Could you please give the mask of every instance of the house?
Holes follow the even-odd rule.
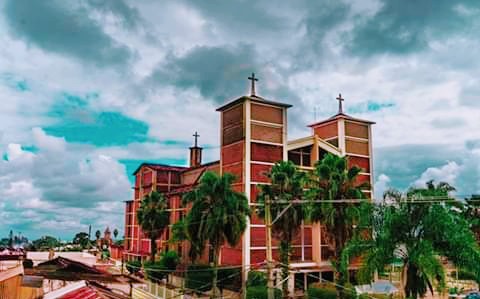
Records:
[[[11,251],[7,249],[0,252],[0,298],[5,299],[38,299],[43,297],[43,290],[41,284],[38,284],[38,278],[27,276],[24,273],[24,269],[22,264],[23,258],[23,254],[18,254],[18,251]]]

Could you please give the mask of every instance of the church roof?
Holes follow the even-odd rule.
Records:
[[[243,96],[236,99],[227,103],[220,107],[215,110],[218,111],[223,111],[233,106],[246,100],[251,100],[249,101],[260,103],[283,107],[288,108],[292,107],[292,105],[284,103],[272,101],[266,99],[259,96],[253,95],[251,96]]]
[[[155,163],[141,163],[133,173],[133,175],[137,175],[136,174],[141,168],[145,166],[151,168],[155,170],[160,170],[181,171],[187,169],[187,167],[179,166],[174,166],[165,164]]]
[[[341,118],[353,121],[366,123],[369,124],[375,124],[375,122],[367,120],[356,118],[351,116],[344,113],[337,113],[337,114],[325,120],[308,125],[308,127],[312,127],[316,126],[336,120]]]

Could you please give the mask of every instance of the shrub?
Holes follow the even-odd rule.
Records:
[[[169,272],[169,270],[165,268],[163,264],[164,263],[158,262],[148,262],[144,263],[144,267],[145,273],[147,278],[152,281],[157,282],[161,280],[167,276]]]
[[[167,251],[161,255],[160,263],[163,267],[171,272],[175,271],[177,266],[178,265],[180,261],[180,257],[178,255],[176,251]]]
[[[169,251],[162,253],[162,254],[159,262],[148,262],[144,264],[144,268],[148,279],[154,281],[158,281],[163,279],[167,277],[170,273],[175,271],[177,266],[180,261],[178,254],[174,251]]]
[[[205,292],[212,288],[213,276],[213,268],[208,265],[197,264],[188,266],[185,275],[185,288],[193,290],[198,293]],[[218,269],[218,278],[217,285],[219,289],[228,289],[234,291],[240,291],[242,284],[242,272],[240,267],[236,268]]]
[[[33,268],[33,261],[30,259],[27,259],[23,260],[23,266],[25,269],[29,269]]]
[[[126,268],[129,273],[132,274],[136,274],[140,271],[141,267],[142,266],[140,261],[128,261],[126,264]]]
[[[266,273],[258,271],[250,271],[248,274],[247,283],[247,287],[256,286],[266,286],[267,284],[267,278]]]
[[[337,297],[336,289],[334,288],[325,288],[309,287],[307,290],[307,294],[308,298],[319,299],[336,299]]]
[[[458,279],[461,280],[471,280],[476,281],[477,279],[475,275],[475,274],[472,273],[467,271],[461,270],[459,270],[458,273]],[[456,279],[457,275],[456,271],[453,271],[450,276]]]
[[[228,289],[234,291],[240,291],[242,286],[242,273],[241,268],[228,268],[226,269],[219,269],[218,272],[218,288],[221,289]]]
[[[357,299],[357,294],[354,286],[350,283],[346,283],[345,285],[344,283],[344,287],[343,291],[344,295],[344,299]]]
[[[213,272],[211,267],[207,265],[198,264],[194,265],[189,265],[185,274],[185,288],[193,290],[199,292],[197,293],[205,292],[211,289],[211,285],[213,278]]]
[[[268,297],[267,287],[265,286],[249,286],[251,287],[247,287],[247,291],[246,296],[247,299],[267,299]],[[276,288],[274,291],[274,299],[278,299],[282,298],[282,291]]]

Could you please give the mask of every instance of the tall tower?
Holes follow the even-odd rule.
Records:
[[[343,112],[343,107],[342,103],[344,100],[340,94],[336,99],[339,101],[339,109],[337,114],[328,119],[310,125],[313,134],[333,145],[338,148],[342,155],[348,157],[349,167],[355,165],[363,169],[358,179],[358,183],[368,182],[371,186],[371,190],[365,190],[366,196],[373,199],[373,180],[372,147],[372,126],[374,122],[351,117]]]
[[[255,94],[255,83],[258,79],[253,75],[248,79],[252,81],[251,95],[238,98],[217,109],[221,114],[221,148],[220,171],[234,174],[237,178],[234,185],[235,190],[246,193],[250,206],[254,207],[259,185],[270,183],[266,175],[276,161],[287,160],[287,110],[291,105],[267,100]],[[241,264],[245,266],[258,262],[262,262],[266,259],[265,236],[265,228],[262,221],[253,214],[242,239],[241,248],[225,248],[222,252],[222,263]],[[233,256],[238,256],[238,251],[241,251],[241,260],[235,260]]]

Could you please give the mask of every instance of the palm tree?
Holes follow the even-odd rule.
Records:
[[[260,186],[260,192],[257,198],[259,205],[258,213],[261,218],[265,218],[264,202],[269,199],[271,203],[271,216],[274,221],[272,224],[272,232],[275,238],[280,240],[280,255],[282,266],[282,275],[283,281],[289,276],[289,269],[291,249],[291,245],[294,238],[297,235],[305,217],[304,207],[301,202],[296,204],[295,201],[303,200],[306,174],[304,172],[298,171],[294,164],[290,161],[281,161],[274,165],[268,175],[272,185],[264,185]],[[288,282],[284,281],[283,287],[284,298],[288,296]]]
[[[192,206],[185,219],[186,234],[191,244],[190,255],[193,261],[206,249],[207,241],[213,250],[213,265],[212,298],[217,298],[217,282],[219,257],[221,246],[227,243],[231,246],[235,246],[239,241],[246,227],[247,217],[250,217],[250,210],[246,196],[242,193],[233,190],[232,187],[235,178],[232,174],[226,173],[219,175],[213,172],[207,171],[201,178],[198,186],[193,190],[187,193],[183,198],[184,204],[191,203]]]
[[[308,197],[312,199],[312,203],[309,207],[309,219],[313,222],[320,222],[324,227],[325,238],[331,249],[333,254],[331,258],[337,284],[341,285],[347,282],[348,278],[346,269],[340,269],[340,260],[342,251],[346,243],[352,236],[355,227],[363,216],[361,212],[365,211],[359,203],[366,203],[366,197],[363,191],[369,187],[368,183],[358,184],[356,183],[358,175],[362,170],[355,166],[348,168],[348,161],[346,157],[339,157],[328,153],[324,158],[316,163],[311,177],[310,186]],[[337,287],[338,294],[343,297],[343,293],[341,288]]]
[[[153,191],[149,195],[145,196],[137,212],[137,216],[139,224],[143,232],[150,240],[151,248],[150,255],[150,259],[153,263],[155,260],[155,255],[157,250],[156,245],[156,241],[168,227],[170,218],[170,213],[168,205],[168,200],[160,193]]]
[[[367,281],[371,281],[376,270],[381,271],[399,258],[402,262],[402,269],[401,282],[405,296],[415,298],[425,295],[428,290],[433,294],[435,284],[440,291],[445,287],[445,275],[443,266],[439,257],[443,256],[456,265],[472,273],[480,280],[480,251],[473,235],[464,219],[448,205],[441,203],[431,203],[429,198],[421,197],[434,195],[446,199],[452,187],[442,183],[435,186],[432,182],[428,182],[426,188],[412,188],[407,192],[408,196],[415,196],[414,201],[397,191],[389,191],[385,193],[383,204],[376,208],[371,218],[371,223],[374,237],[367,238],[357,234],[348,244],[343,254],[351,257],[363,255],[363,264],[358,276]]]

